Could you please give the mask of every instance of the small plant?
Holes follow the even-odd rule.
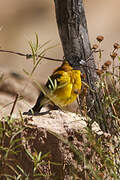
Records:
[[[48,43],[50,42],[48,41],[46,42],[42,45],[39,44],[39,41],[37,33],[35,34],[36,36],[36,38],[34,43],[31,41],[28,42],[31,49],[32,54],[29,55],[29,54],[25,57],[28,58],[32,58],[33,62],[33,67],[30,73],[28,72],[24,69],[23,70],[25,73],[31,77],[32,77],[32,76],[38,65],[39,65],[45,54],[45,52],[50,48],[43,49],[44,46]]]
[[[104,108],[104,113],[106,113],[106,115],[107,119],[105,120],[107,124],[108,132],[112,133],[119,132],[120,114],[120,91],[120,65],[119,58],[120,60],[119,53],[120,46],[118,43],[114,43],[113,46],[113,50],[110,54],[110,60],[104,61],[104,64],[101,64],[102,60],[102,54],[103,50],[101,48],[101,43],[104,38],[102,37],[104,36],[98,36],[97,38],[98,44],[93,45],[93,49],[98,49],[99,56],[98,63],[98,68],[96,71],[97,74],[99,78],[99,81],[97,85],[101,94],[102,94],[102,104]],[[109,120],[109,124],[108,122]]]
[[[71,180],[76,180],[81,178],[91,180],[91,179],[100,180],[106,179],[117,180],[120,178],[120,156],[119,152],[120,146],[120,127],[119,129],[120,121],[120,59],[119,52],[120,46],[118,43],[114,43],[113,50],[110,54],[109,59],[102,64],[103,53],[103,49],[101,48],[104,37],[99,35],[96,39],[97,39],[97,44],[93,45],[93,49],[98,53],[99,60],[98,65],[96,72],[98,76],[98,80],[97,84],[100,94],[102,94],[102,103],[104,111],[107,114],[106,119],[102,119],[102,121],[105,125],[109,133],[105,133],[99,134],[95,133],[92,129],[92,122],[99,120],[99,114],[97,120],[96,119],[92,121],[91,126],[87,127],[84,132],[75,132],[78,134],[75,137],[78,141],[74,142],[74,136],[70,142],[70,138],[64,137],[51,132],[50,133],[55,136],[63,143],[63,147],[69,149],[72,158],[67,169],[69,173]],[[20,96],[17,94],[9,117],[3,117],[0,122],[0,180],[7,180],[11,179],[15,180],[46,179],[52,179],[51,165],[61,166],[61,164],[51,161],[51,154],[50,152],[43,154],[42,150],[31,152],[29,148],[25,146],[23,142],[34,138],[33,136],[29,137],[28,139],[24,139],[21,135],[26,129],[30,128],[26,122],[27,120],[23,118],[20,111],[20,117],[16,118],[16,119],[12,117],[15,105]],[[40,46],[39,43],[38,36],[36,33],[36,38],[35,43],[29,42],[32,54],[24,55],[28,58],[32,58],[33,67],[30,73],[25,70],[24,71],[29,78],[32,79],[32,76],[44,56],[47,49],[42,49],[48,42]],[[50,92],[39,83],[33,80],[45,95],[49,99],[57,105],[52,95],[55,90],[62,87],[56,81],[52,80],[49,76],[50,86]],[[27,172],[24,168],[22,164],[19,160],[21,152],[25,154],[29,160],[30,164],[32,168],[31,172]],[[84,83],[82,104],[79,105],[83,107],[83,113],[86,117],[87,112],[86,103],[87,89],[89,89],[88,85]],[[43,173],[42,166],[43,166],[49,169],[48,173]],[[0,82],[4,80],[4,76],[2,74],[0,77]],[[67,84],[62,84],[63,88]],[[100,112],[101,114],[104,112]]]
[[[15,159],[11,157],[16,156],[21,150],[22,145],[21,142],[20,134],[25,128],[22,124],[22,123],[19,118],[17,119],[15,119],[8,117],[4,118],[0,121],[0,155],[1,157],[0,162],[1,166],[0,170],[0,174],[1,180],[4,177],[9,178],[16,179],[15,177],[10,174],[6,174],[6,171],[9,170],[9,171],[18,175],[18,174],[14,166],[14,163],[16,163]]]
[[[24,145],[24,141],[26,141],[34,139],[32,136],[25,139],[25,137],[22,137],[22,134],[25,130],[31,128],[26,124],[24,119],[19,118],[17,119],[6,117],[7,118],[3,118],[0,122],[0,179],[3,180],[13,179],[14,180],[21,180],[25,179],[26,180],[30,180],[31,178],[38,179],[42,179],[42,177],[46,178],[51,176],[53,174],[49,173],[51,174],[46,173],[46,174],[43,173],[43,169],[41,167],[45,166],[49,168],[50,168],[51,164],[57,166],[61,165],[61,164],[50,161],[50,154],[49,152],[43,155],[42,156],[42,152],[37,152],[35,149],[33,153],[29,152],[31,151]],[[25,171],[22,163],[23,159],[21,159],[21,154],[23,157],[23,153],[25,158],[26,155],[30,160],[30,164],[33,165],[32,171],[33,172],[29,173]]]
[[[72,143],[69,139],[71,138],[66,138],[62,136],[60,136],[54,133],[49,131],[49,132],[55,136],[67,146],[69,147],[69,153],[72,153],[72,157],[73,157],[69,165],[70,169],[70,174],[71,180],[74,179],[76,180],[81,178],[81,180],[84,179],[90,180],[92,179],[97,180],[101,180],[105,179],[110,180],[108,179],[114,180],[119,180],[120,161],[117,165],[116,160],[120,159],[119,152],[119,144],[120,146],[118,139],[116,142],[116,138],[109,134],[105,133],[103,133],[100,135],[95,132],[91,129],[90,128],[86,128],[86,132],[85,130],[84,133],[77,131],[75,137],[73,134],[72,139]]]

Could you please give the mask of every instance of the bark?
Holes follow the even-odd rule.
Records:
[[[57,21],[59,34],[61,39],[64,53],[65,57],[66,57],[71,54],[74,54],[78,56],[82,59],[85,60],[91,55],[91,50],[89,38],[88,34],[87,25],[84,8],[82,0],[63,0],[65,1],[58,0],[54,0],[55,4],[56,15],[56,19]],[[86,75],[86,81],[90,88],[89,87],[87,98],[87,109],[89,117],[94,121],[95,119],[99,124],[103,131],[107,131],[105,126],[106,126],[101,119],[103,119],[103,110],[101,102],[100,97],[98,94],[97,89],[95,83],[97,79],[97,77],[95,69],[95,64],[93,55],[87,63],[87,67],[80,67],[81,71],[85,73]],[[91,88],[94,92],[90,91]]]

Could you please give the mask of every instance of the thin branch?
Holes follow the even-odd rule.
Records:
[[[22,53],[9,50],[4,50],[0,49],[0,52],[7,53],[15,54],[21,56],[26,57],[26,59],[28,59],[32,58],[32,54],[26,54]],[[49,60],[62,62],[64,61],[61,59],[51,58],[43,56],[37,55],[35,56],[39,57]],[[96,50],[92,51],[90,55],[85,61],[88,62],[90,59],[93,53],[96,53],[100,51],[94,51]],[[102,51],[103,51],[103,50],[102,49]]]
[[[22,56],[28,56],[22,53],[12,51],[8,50],[4,50],[0,49],[0,52],[2,52],[14,54]]]
[[[32,54],[26,54],[22,53],[9,50],[4,50],[0,49],[0,52],[8,53],[15,54],[21,56],[26,57],[26,59],[28,59],[32,58]],[[59,59],[51,58],[39,55],[35,55],[38,57],[53,61],[63,62],[64,58],[63,60],[61,59]],[[98,51],[93,50],[90,55],[85,61],[86,62],[88,62],[91,58],[94,52],[95,53],[100,52]],[[84,67],[88,67],[92,69],[95,69],[86,65],[81,65]]]
[[[16,103],[18,98],[18,93],[15,98],[15,100],[12,107],[10,114],[10,117],[9,117],[11,120],[11,117],[15,108]]]
[[[8,50],[4,50],[0,49],[0,52],[8,53],[15,54],[17,55],[26,57],[26,59],[28,59],[32,58],[32,55],[30,54],[26,54],[13,51]],[[62,62],[64,61],[61,59],[50,58],[48,57],[37,55],[37,57],[39,57],[49,60]]]
[[[89,56],[85,61],[88,62],[91,58],[93,54],[94,53],[98,53],[100,51],[98,50],[92,50]],[[104,50],[101,50],[102,53]]]

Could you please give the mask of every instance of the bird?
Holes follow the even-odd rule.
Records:
[[[45,93],[41,91],[33,108],[28,111],[34,113],[38,113],[41,111],[42,107],[48,104],[52,101],[52,103],[61,108],[62,108],[70,104],[75,101],[77,97],[80,92],[81,88],[81,72],[79,68],[80,64],[81,66],[81,61],[79,57],[74,55],[71,55],[66,58],[68,59],[64,59],[62,65],[53,71],[52,75],[49,77],[47,82],[45,85],[44,89],[46,93]]]

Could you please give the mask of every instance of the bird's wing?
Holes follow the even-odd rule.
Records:
[[[64,71],[58,71],[54,73],[53,74],[49,79],[46,85],[48,89],[50,89],[52,93],[50,93],[50,98],[54,103],[60,107],[62,107],[66,105],[68,101],[71,97],[72,87],[73,89],[73,84],[71,82],[71,78],[69,73]]]
[[[68,73],[64,71],[58,71],[54,73],[48,78],[47,84],[46,82],[46,87],[51,90],[54,90],[62,88],[66,86],[70,83],[70,77]]]

